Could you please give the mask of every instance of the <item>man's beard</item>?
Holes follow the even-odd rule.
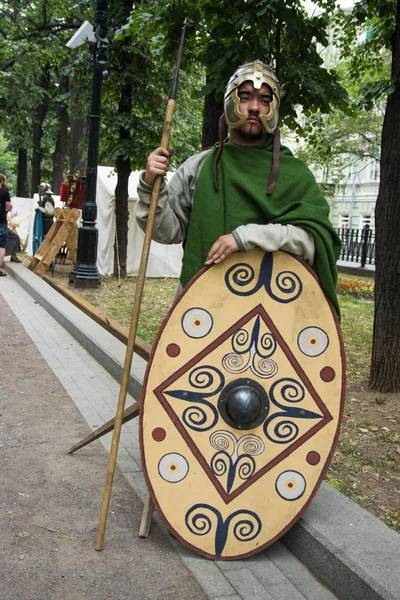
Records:
[[[264,138],[267,134],[264,129],[260,122],[260,129],[257,131],[253,131],[253,124],[251,124],[251,128],[247,131],[243,131],[241,126],[235,130],[237,133],[241,138],[249,140],[256,140]]]

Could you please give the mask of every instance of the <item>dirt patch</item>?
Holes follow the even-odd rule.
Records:
[[[328,479],[332,485],[347,495],[384,521],[389,526],[400,532],[400,394],[379,394],[368,389],[368,382],[352,376],[348,382],[346,403],[342,427],[338,445],[328,472]]]

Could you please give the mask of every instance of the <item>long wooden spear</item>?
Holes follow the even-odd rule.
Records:
[[[158,199],[162,182],[162,176],[158,176],[154,182],[140,264],[128,338],[127,346],[114,427],[111,447],[99,523],[95,549],[99,551],[103,549],[104,537],[113,481],[115,470],[122,423],[134,348],[147,266]],[[175,67],[173,80],[169,95],[161,140],[161,147],[168,148],[170,134],[175,105],[177,88],[186,27],[186,18],[183,24],[177,59]]]

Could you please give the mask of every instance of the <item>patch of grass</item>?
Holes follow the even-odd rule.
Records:
[[[339,300],[341,311],[341,325],[346,351],[347,369],[348,375],[352,375],[364,379],[368,378],[370,366],[370,361],[372,349],[372,339],[373,317],[374,307],[372,303],[361,303],[349,296],[339,296]]]
[[[178,283],[178,279],[166,278],[148,278],[145,283],[138,326],[137,335],[149,343],[154,341],[163,319],[171,306]],[[108,316],[126,327],[130,326],[131,317],[136,289],[137,277],[122,279],[120,285],[114,277],[104,277],[98,290],[79,290],[80,295],[87,301],[101,310]]]

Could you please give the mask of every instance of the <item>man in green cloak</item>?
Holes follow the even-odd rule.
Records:
[[[153,233],[153,240],[165,244],[184,243],[184,257],[180,281],[183,287],[204,266],[220,262],[233,253],[258,247],[269,252],[283,250],[303,258],[314,268],[325,292],[340,313],[335,290],[337,278],[336,262],[340,252],[340,240],[329,220],[329,206],[308,167],[281,144],[277,126],[280,100],[280,88],[276,74],[269,66],[257,60],[239,67],[229,81],[224,98],[224,113],[220,120],[220,144],[188,159],[177,171],[169,184],[162,183]],[[138,187],[139,199],[136,210],[136,218],[140,227],[145,230],[153,183],[158,175],[166,176],[173,150],[160,147],[150,154]],[[229,140],[224,144],[229,129]]]

